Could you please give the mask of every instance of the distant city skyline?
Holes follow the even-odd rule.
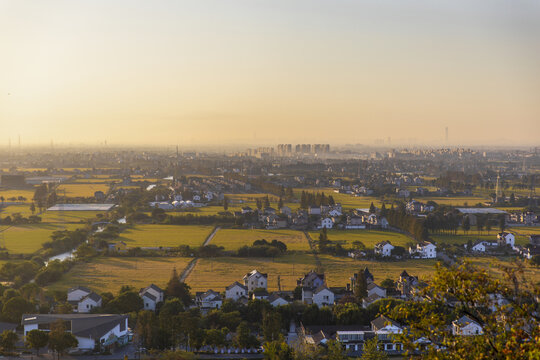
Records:
[[[17,147],[19,134],[23,145],[63,146],[67,144],[154,145],[212,146],[275,145],[282,143],[312,143],[382,145],[539,146],[540,127],[540,2],[521,0],[510,5],[506,1],[402,2],[397,1],[249,0],[224,1],[220,0],[142,2],[138,1],[0,1],[0,147]]]

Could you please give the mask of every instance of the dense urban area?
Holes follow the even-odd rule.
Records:
[[[36,356],[81,359],[315,359],[375,359],[419,357],[494,359],[536,359],[540,357],[540,210],[537,192],[540,180],[540,148],[391,148],[354,145],[335,147],[328,144],[281,144],[230,152],[192,151],[177,148],[30,148],[12,147],[0,150],[0,346],[2,355],[32,358]]]

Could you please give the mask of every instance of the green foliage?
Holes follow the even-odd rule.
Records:
[[[36,351],[36,355],[39,356],[39,349],[44,347],[48,345],[47,344],[49,340],[49,334],[46,332],[36,329],[28,332],[25,339],[25,343],[28,348],[35,349]]]
[[[57,353],[59,360],[60,357],[67,349],[78,346],[78,341],[72,333],[67,332],[63,320],[59,320],[52,324],[49,334],[48,347],[52,350]]]
[[[3,351],[8,352],[12,351],[15,347],[15,343],[18,341],[18,337],[16,333],[7,329],[0,334],[0,345],[3,350]]]
[[[169,281],[167,285],[166,292],[167,296],[179,298],[186,307],[191,303],[191,295],[189,291],[190,290],[190,286],[180,281],[179,275],[177,273],[176,268],[174,268]]]
[[[265,351],[264,354],[264,359],[271,360],[294,360],[294,354],[293,349],[288,346],[285,342],[281,341],[273,341],[271,342],[266,342],[263,346]]]
[[[361,360],[384,360],[388,359],[387,354],[383,351],[379,349],[378,339],[379,338],[375,337],[365,342],[363,347]]]
[[[540,323],[536,314],[539,308],[539,285],[530,284],[524,274],[523,264],[519,263],[509,267],[500,266],[503,277],[494,278],[486,270],[475,267],[467,263],[446,268],[439,265],[428,286],[422,290],[421,295],[429,301],[419,302],[407,302],[395,307],[393,311],[388,312],[394,319],[409,325],[408,331],[399,337],[408,351],[414,351],[416,347],[415,340],[421,337],[430,340],[433,345],[427,348],[423,358],[430,359],[535,359],[540,357],[540,349],[537,345],[540,338]],[[448,324],[464,315],[482,325],[484,335],[470,336],[454,336]],[[439,352],[435,346],[447,348],[445,352]]]
[[[34,305],[20,296],[17,296],[12,298],[5,302],[2,308],[2,318],[9,322],[15,323],[19,323],[23,314],[31,312],[34,310]]]

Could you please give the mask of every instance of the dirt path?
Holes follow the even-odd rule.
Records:
[[[318,271],[322,271],[323,269],[322,264],[318,256],[318,254],[316,250],[315,245],[312,238],[308,231],[304,231],[304,235],[305,235],[307,239],[315,259],[316,264]]]
[[[200,258],[195,258],[189,263],[183,271],[180,276],[180,280],[181,282],[185,282],[185,281],[191,273],[192,271],[195,267],[199,259]],[[216,226],[210,235],[209,233],[209,235],[203,243],[202,246],[207,246],[213,238],[217,232],[221,229],[218,225],[217,228]]]

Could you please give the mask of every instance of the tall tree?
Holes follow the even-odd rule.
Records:
[[[67,332],[63,320],[59,320],[51,325],[51,330],[49,333],[49,338],[48,345],[50,349],[57,353],[58,360],[62,356],[67,349],[78,346],[78,341],[73,334]]]
[[[372,214],[376,213],[376,209],[373,202],[371,202],[369,210],[370,213]]]
[[[47,345],[49,338],[49,336],[47,332],[36,329],[28,332],[25,339],[26,346],[31,349],[35,349],[36,351],[36,356],[39,356],[39,350]]]
[[[364,271],[359,271],[356,275],[355,288],[354,286],[353,292],[354,290],[354,295],[358,302],[361,302],[366,296],[367,298],[367,281],[364,274]]]
[[[379,351],[378,338],[375,337],[365,342],[362,351],[362,356],[359,360],[384,360],[389,359],[387,355],[384,351],[380,350]]]
[[[180,281],[179,275],[177,273],[176,268],[174,268],[169,281],[167,285],[166,292],[167,296],[179,298],[186,307],[191,303],[191,298],[190,289],[189,285],[185,284],[186,283]]]
[[[229,206],[229,200],[227,196],[225,196],[223,202],[223,207],[225,211],[227,211]]]
[[[17,343],[18,338],[17,334],[13,331],[9,330],[4,330],[0,335],[0,345],[5,352],[11,352],[15,347],[16,341]]]
[[[463,221],[462,224],[463,231],[464,231],[467,235],[470,229],[470,220],[468,216],[466,216]]]
[[[278,203],[278,209],[281,209],[284,205],[282,197],[280,195]]]

